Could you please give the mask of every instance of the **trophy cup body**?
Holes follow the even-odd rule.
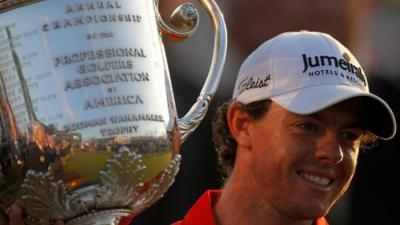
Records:
[[[137,214],[158,200],[173,182],[180,160],[179,145],[197,126],[203,118],[219,80],[226,51],[226,32],[221,14],[213,1],[200,1],[212,19],[215,30],[214,56],[209,75],[197,101],[188,114],[180,120],[177,116],[167,63],[160,32],[176,39],[184,39],[194,31],[177,32],[164,23],[157,10],[158,2],[153,0],[125,0],[103,1],[77,0],[6,0],[0,2],[0,94],[2,142],[0,163],[0,206],[5,211],[13,201],[19,200],[27,213],[26,224],[50,224],[55,220],[65,220],[69,224],[91,225],[96,224],[117,224],[121,217]],[[173,15],[173,20],[195,27],[198,19],[191,5]]]

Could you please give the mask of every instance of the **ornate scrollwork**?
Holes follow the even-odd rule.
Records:
[[[27,173],[21,188],[22,196],[22,201],[28,208],[26,209],[32,217],[38,218],[42,218],[48,222],[51,220],[62,219],[68,219],[88,211],[88,210],[83,204],[83,202],[77,201],[71,201],[71,197],[62,181],[55,182],[52,176],[48,173],[37,173],[31,170],[30,169]],[[43,223],[47,223],[44,220]]]
[[[93,222],[100,217],[105,218],[102,224],[114,224],[122,216],[126,216],[130,214],[136,214],[140,212],[162,197],[165,192],[172,184],[179,167],[181,156],[177,155],[170,162],[167,168],[145,187],[143,180],[144,174],[146,167],[142,164],[141,155],[124,146],[119,149],[117,153],[107,161],[104,171],[100,171],[100,184],[95,186],[80,189],[70,192],[68,191],[62,181],[55,181],[53,177],[48,173],[38,173],[31,170],[27,172],[22,188],[22,199],[25,205],[30,206],[27,209],[32,217],[28,218],[27,224],[42,224],[47,225],[58,219],[68,220],[67,225],[89,225],[98,224]]]
[[[177,28],[184,31],[179,31],[168,25],[163,19],[158,11],[156,11],[157,20],[160,28],[163,33],[172,40],[180,41],[184,40],[193,35],[197,28],[199,23],[199,14],[197,9],[195,5],[191,3],[184,3],[176,8],[172,14],[170,18],[170,22]],[[154,0],[156,7],[158,10],[159,0]]]
[[[101,185],[97,190],[95,202],[96,202],[96,208],[110,208],[130,205],[136,198],[139,194],[139,190],[143,187],[144,183],[143,184],[144,171],[146,167],[142,164],[141,155],[135,152],[130,151],[126,146],[122,146],[116,154],[107,162],[105,171],[100,171],[100,181]]]
[[[179,169],[180,159],[181,161],[181,157],[178,153],[170,162],[168,166],[158,177],[158,178],[153,181],[149,189],[145,192],[138,196],[137,200],[133,202],[130,207],[135,213],[139,213],[150,206],[159,199],[163,197],[163,195],[173,183],[175,179],[174,179]]]

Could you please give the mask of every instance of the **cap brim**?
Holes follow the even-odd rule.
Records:
[[[320,86],[308,87],[271,97],[271,100],[293,113],[304,115],[311,114],[327,108],[333,105],[346,100],[357,97],[362,97],[366,105],[366,115],[365,122],[368,130],[380,138],[385,140],[393,138],[396,132],[396,123],[394,114],[386,102],[374,94],[363,92],[356,88],[343,85],[322,85]]]

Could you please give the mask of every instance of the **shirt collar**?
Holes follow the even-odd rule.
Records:
[[[222,190],[209,190],[201,196],[188,212],[182,221],[180,221],[179,225],[216,225],[213,209],[214,206],[217,201],[222,193]],[[324,217],[320,217],[314,221],[313,225],[329,225],[327,221]]]
[[[211,225],[216,225],[216,224],[213,211],[213,207],[216,202],[220,196],[222,192],[221,190],[209,190],[198,199],[198,200],[192,207],[181,222],[182,225],[206,225],[204,224]]]

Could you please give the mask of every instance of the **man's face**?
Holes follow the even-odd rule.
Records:
[[[34,135],[36,140],[40,142],[44,141],[46,138],[46,132],[44,128],[40,125],[36,125],[36,127],[34,129]]]
[[[356,100],[349,100],[308,116],[293,114],[273,102],[267,113],[260,119],[250,121],[249,132],[251,143],[250,147],[251,155],[250,160],[252,165],[249,174],[250,191],[255,191],[259,197],[256,201],[260,203],[259,207],[271,207],[279,213],[294,219],[311,219],[325,215],[332,206],[348,187],[355,171],[361,137],[363,133],[360,122],[361,103]]]

